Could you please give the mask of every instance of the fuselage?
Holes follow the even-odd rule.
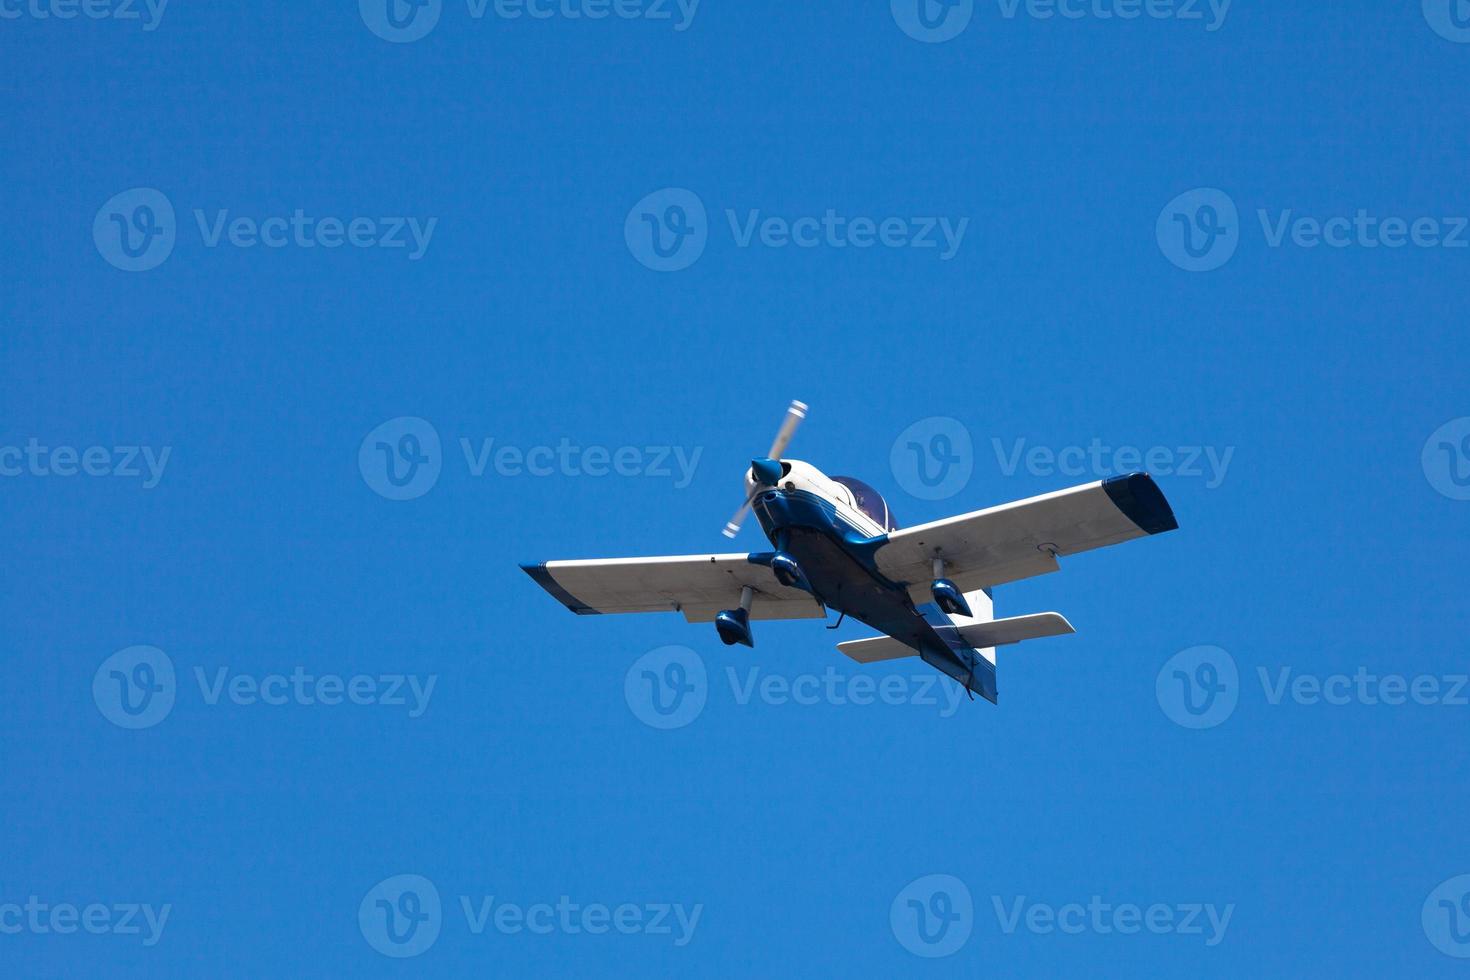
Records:
[[[878,572],[874,555],[887,541],[887,534],[897,528],[882,497],[861,481],[845,477],[829,477],[809,464],[795,460],[781,460],[782,477],[774,487],[761,485],[747,472],[747,495],[765,534],[778,553],[789,555],[800,567],[816,598],[832,609],[856,619],[914,648],[928,662],[993,701],[995,694],[994,665],[958,638],[953,620],[933,602],[915,604],[909,593],[909,584],[891,581]]]

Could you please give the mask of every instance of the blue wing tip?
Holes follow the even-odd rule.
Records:
[[[1103,487],[1112,501],[1128,519],[1148,534],[1158,534],[1177,529],[1177,520],[1166,498],[1149,473],[1137,472],[1109,478],[1103,481]]]
[[[519,563],[520,568],[538,583],[554,598],[578,615],[598,614],[599,610],[593,608],[580,601],[557,582],[548,569],[546,561],[538,563]]]

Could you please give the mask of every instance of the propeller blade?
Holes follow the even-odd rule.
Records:
[[[782,423],[767,455],[766,460],[779,464],[781,455],[789,444],[800,422],[805,418],[808,408],[804,402],[793,400],[790,404]],[[722,531],[727,538],[735,538],[751,508],[753,498],[747,500],[727,523]],[[752,469],[756,468],[762,460],[752,460]]]
[[[793,400],[788,408],[787,413],[766,457],[779,461],[783,452],[789,444],[801,420],[805,418],[808,407],[805,403],[798,400]]]
[[[728,538],[734,538],[738,533],[744,520],[752,505],[748,501],[739,508],[739,509],[725,526],[722,533]]]

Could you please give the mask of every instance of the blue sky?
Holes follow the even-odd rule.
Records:
[[[0,0],[7,143],[0,160],[0,529],[6,548],[0,962],[6,975],[974,975],[1451,975],[1470,951],[1470,852],[1465,845],[1465,578],[1458,555],[1470,524],[1470,406],[1464,390],[1469,136],[1458,92],[1470,68],[1470,11],[1444,3],[1254,4],[973,4],[727,3],[513,4],[271,4],[251,9],[97,0],[76,18],[64,0]],[[764,450],[789,398],[812,405],[791,454],[875,484],[904,525],[1148,467],[1176,509],[1180,531],[1063,561],[1062,573],[997,589],[997,615],[1061,610],[1079,634],[1000,651],[1000,705],[956,703],[921,664],[854,665],[834,649],[864,627],[760,622],[749,651],[677,616],[571,617],[516,567],[534,559],[719,551],[747,460]],[[675,662],[694,691],[672,728],[640,691]],[[937,500],[902,447],[951,435]],[[753,523],[733,547],[762,546]]]

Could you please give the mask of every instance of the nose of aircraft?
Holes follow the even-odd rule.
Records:
[[[768,457],[758,457],[751,460],[751,474],[758,485],[770,487],[775,486],[779,481],[782,475],[782,466],[779,461]]]

